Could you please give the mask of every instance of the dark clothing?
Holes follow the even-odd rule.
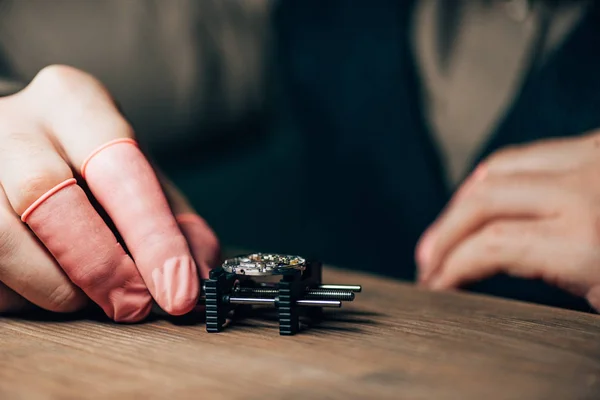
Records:
[[[411,2],[393,0],[366,2],[293,0],[279,2],[275,20],[277,51],[275,70],[279,84],[273,91],[274,108],[268,132],[254,150],[248,148],[218,174],[193,175],[192,171],[174,177],[193,198],[198,209],[215,228],[225,243],[267,250],[300,253],[318,257],[331,264],[368,271],[410,281],[415,276],[414,249],[419,236],[441,211],[452,192],[445,184],[438,155],[424,118],[420,81],[409,41]],[[540,70],[533,71],[511,108],[481,153],[479,159],[504,146],[551,137],[578,135],[600,126],[600,5],[595,4],[564,44]],[[583,310],[591,310],[586,302],[540,282],[499,276],[474,285],[470,289],[511,298]],[[213,202],[206,187],[212,187],[220,193]]]

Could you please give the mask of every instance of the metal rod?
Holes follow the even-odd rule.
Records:
[[[323,284],[318,286],[319,289],[332,290],[343,290],[355,292],[361,292],[362,288],[362,286],[358,285],[345,285],[327,284]]]
[[[341,301],[333,300],[308,300],[304,299],[302,300],[298,300],[296,303],[297,305],[308,306],[323,307],[340,308],[342,305]]]
[[[271,304],[275,304],[275,299],[273,298],[259,298],[237,297],[230,297],[229,299],[229,303],[232,304],[247,304],[258,305]]]
[[[310,289],[305,292],[304,297],[306,299],[332,300],[349,301],[353,301],[355,296],[353,292],[349,291],[316,289]],[[238,293],[248,296],[277,296],[279,293],[278,289],[274,288],[253,288],[240,288]]]
[[[247,304],[256,305],[275,304],[276,300],[275,298],[255,298],[233,297],[229,297],[229,304]],[[297,300],[296,304],[300,306],[330,307],[335,308],[340,308],[342,304],[341,301],[331,300]]]

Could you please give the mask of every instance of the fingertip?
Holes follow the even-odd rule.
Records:
[[[151,312],[153,300],[151,296],[145,287],[139,283],[132,287],[123,288],[119,290],[117,295],[112,299],[112,315],[107,315],[116,322],[123,323],[132,323],[139,322],[146,318]]]
[[[164,311],[171,315],[176,316],[180,316],[188,313],[192,311],[196,307],[198,299],[198,296],[183,299],[179,299],[169,305]]]
[[[154,302],[151,308],[151,313],[162,316],[178,316],[182,315],[187,314],[193,311],[197,311],[197,309],[202,306],[197,304],[199,295],[195,299],[191,298],[186,301],[180,302],[176,304],[171,304],[167,310],[164,309],[158,304]]]
[[[456,270],[452,268],[452,265],[447,262],[443,262],[436,270],[430,272],[424,279],[423,286],[431,290],[438,291],[450,289],[454,287],[459,284],[460,280],[460,276],[458,275]]]
[[[92,193],[111,218],[124,241],[149,291],[162,309],[174,315],[184,313],[192,309],[198,296],[198,271],[188,244],[174,216],[158,179],[151,165],[137,146],[124,145],[113,146],[118,143],[135,143],[131,140],[119,139],[106,144],[92,154],[92,161],[84,165],[83,173]]]
[[[197,268],[195,263],[191,255],[184,255],[169,258],[165,261],[162,266],[155,268],[152,272],[152,281],[154,285],[154,289],[156,301],[161,308],[166,312],[172,315],[181,315],[190,311],[196,306],[199,296],[199,282]]]
[[[115,322],[120,323],[135,323],[140,322],[147,318],[151,311],[152,307],[152,303],[151,299],[143,306],[135,305],[132,307],[122,307],[115,310],[115,313],[112,318]]]
[[[433,230],[430,228],[424,233],[416,247],[415,256],[419,271],[420,280],[426,280],[428,275],[432,272],[432,256],[434,244],[434,239]]]
[[[161,309],[169,315],[178,316],[186,314],[192,311],[197,305],[199,297],[199,291],[195,291],[194,293],[188,293],[185,295],[172,298],[162,298],[159,304]]]
[[[432,290],[437,291],[441,291],[449,288],[449,286],[444,277],[440,275],[437,276],[432,278],[426,283],[426,287],[427,287]]]

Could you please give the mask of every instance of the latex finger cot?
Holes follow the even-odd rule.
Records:
[[[72,281],[78,286],[95,302],[101,307],[108,316],[116,321],[127,322],[139,321],[149,314],[151,306],[151,298],[133,261],[125,252],[113,234],[89,202],[85,193],[76,183],[75,179],[70,179],[54,187],[36,201],[20,217],[32,230],[57,261]]]
[[[175,219],[156,175],[149,162],[132,139],[118,139],[107,143],[96,150],[82,163],[81,172],[92,193],[113,221],[133,257],[135,263],[152,295],[161,308],[170,314],[179,315],[191,311],[196,304],[199,294],[199,282],[196,266],[186,240]]]

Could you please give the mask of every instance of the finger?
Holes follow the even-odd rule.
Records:
[[[221,261],[220,245],[216,235],[203,218],[199,216],[176,186],[163,175],[159,174],[161,182],[179,226],[188,243],[202,279],[207,279],[210,270],[216,267]]]
[[[5,285],[0,281],[0,315],[3,314],[15,313],[31,308],[32,305],[27,300]]]
[[[115,321],[136,321],[142,319],[150,312],[151,298],[133,262],[118,243],[115,237],[94,209],[83,190],[77,185],[70,169],[45,135],[3,134],[3,148],[11,149],[10,155],[4,154],[0,158],[0,180],[12,209],[17,213],[52,255],[72,282],[79,287]]]
[[[563,233],[558,231],[553,221],[543,220],[501,220],[490,223],[467,238],[451,252],[440,268],[424,285],[434,289],[443,289],[456,288],[467,283],[476,281],[502,273],[525,279],[541,279],[552,285],[559,287],[578,296],[590,295],[590,283],[600,282],[600,272],[597,267],[598,251],[595,245],[582,242],[566,241]]]
[[[515,176],[489,176],[472,184],[467,190],[462,192],[457,199],[452,201],[449,206],[428,231],[422,237],[417,247],[417,260],[419,267],[419,279],[424,280],[439,267],[444,258],[451,249],[468,235],[492,219],[503,217],[549,217],[555,215],[563,203],[567,201],[568,194],[558,189],[555,177],[536,175],[522,175]]]
[[[67,71],[65,75],[71,75],[63,86],[70,86],[70,92],[63,97],[60,109],[54,107],[52,115],[47,122],[73,167],[80,171],[93,195],[112,220],[133,257],[146,285],[161,308],[170,314],[181,315],[193,309],[199,297],[199,283],[197,269],[187,242],[174,217],[154,171],[134,140],[132,128],[118,112],[112,99],[103,87],[91,77],[77,71],[71,73]]]
[[[176,221],[158,181],[149,164],[137,146],[132,141],[110,141],[108,146],[96,151],[82,169],[82,173],[92,193],[110,216],[130,251],[151,293],[163,310],[171,314],[180,315],[189,312],[196,304],[199,294],[199,283],[197,269],[187,242]]]
[[[580,155],[593,150],[600,145],[600,140],[587,136],[583,136],[576,138],[558,138],[548,139],[532,144],[510,146],[495,153],[483,162],[489,174],[512,174],[516,173],[553,172],[564,171],[576,168],[586,159]]]
[[[0,188],[0,281],[32,303],[47,310],[57,312],[70,312],[82,309],[87,303],[88,299],[80,289],[72,283],[54,259],[41,245],[10,208],[4,193]]]
[[[455,288],[467,283],[483,279],[501,273],[528,279],[534,279],[543,278],[556,281],[556,266],[570,261],[565,258],[569,255],[563,246],[557,246],[547,225],[538,221],[516,220],[503,220],[490,223],[463,241],[451,252],[442,265],[423,285],[435,290]]]

